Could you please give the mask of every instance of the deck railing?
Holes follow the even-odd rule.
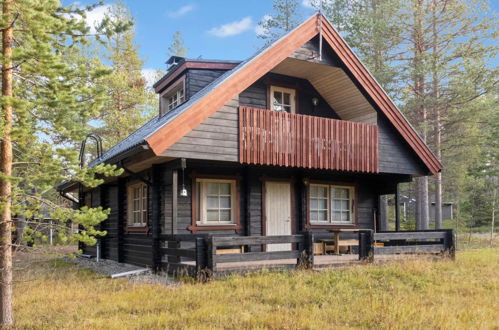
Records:
[[[247,107],[240,107],[239,120],[240,162],[250,164],[287,166],[296,167],[366,172],[374,173],[378,172],[378,130],[376,125],[367,124],[326,118],[272,111]]]
[[[168,273],[177,275],[197,277],[204,280],[208,277],[265,268],[308,268],[321,267],[320,262],[316,263],[318,256],[314,256],[314,243],[319,243],[322,239],[331,237],[331,233],[320,233],[304,232],[296,235],[268,236],[234,236],[192,235],[161,235],[160,239],[164,242],[161,252],[162,259],[161,268]],[[358,261],[375,261],[380,255],[403,254],[438,255],[455,258],[455,234],[453,230],[437,230],[386,232],[375,232],[366,228],[358,231],[358,245],[354,251],[358,256]],[[291,244],[290,250],[284,251],[267,251],[266,247],[274,244]],[[220,254],[218,249],[223,248],[244,246],[251,249],[241,252],[231,252]],[[276,260],[275,265],[267,263],[261,264],[251,262]],[[218,267],[232,263],[237,263],[229,267]],[[283,260],[292,260],[284,264],[277,262]]]

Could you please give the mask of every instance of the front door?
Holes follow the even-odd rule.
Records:
[[[291,208],[291,184],[288,182],[275,182],[267,181],[265,184],[265,213],[266,219],[265,223],[266,227],[266,236],[285,235],[292,235]],[[291,250],[291,243],[286,243],[284,244],[273,244],[267,245],[267,251],[286,251]]]

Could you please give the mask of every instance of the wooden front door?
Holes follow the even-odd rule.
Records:
[[[288,182],[276,182],[266,181],[265,186],[265,232],[267,236],[286,235],[292,235],[291,207],[291,184]],[[267,251],[286,251],[291,250],[291,244],[272,244],[267,246]]]

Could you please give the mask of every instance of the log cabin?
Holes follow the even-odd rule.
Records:
[[[154,86],[159,99],[158,115],[92,162],[90,167],[100,163],[116,164],[125,170],[123,176],[106,179],[105,183],[94,189],[79,187],[79,205],[100,206],[110,209],[109,217],[99,227],[107,232],[97,246],[82,246],[84,253],[101,257],[133,264],[158,268],[178,265],[186,258],[197,259],[198,269],[208,262],[213,268],[214,258],[228,246],[229,257],[224,261],[241,261],[237,254],[248,255],[249,261],[299,256],[295,247],[311,237],[302,233],[316,234],[309,244],[320,253],[320,237],[336,230],[354,231],[363,229],[379,231],[378,203],[381,195],[397,193],[398,184],[440,172],[442,165],[393,102],[326,18],[318,13],[289,33],[243,62],[172,57],[168,71]],[[191,248],[183,250],[179,246],[183,240],[192,242]],[[77,184],[66,184],[61,188],[65,191],[78,188]],[[200,238],[212,238],[203,242]]]

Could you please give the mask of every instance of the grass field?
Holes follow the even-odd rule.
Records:
[[[16,272],[15,299],[16,328],[124,329],[129,328],[207,329],[212,328],[268,328],[279,329],[302,328],[308,329],[331,328],[380,328],[499,329],[499,249],[480,249],[460,252],[455,262],[448,260],[437,261],[421,260],[375,266],[366,266],[317,272],[311,271],[298,271],[283,273],[264,272],[245,276],[235,276],[205,284],[187,283],[172,288],[155,285],[135,284],[125,279],[111,280],[62,261],[44,261],[30,267],[29,271]]]

